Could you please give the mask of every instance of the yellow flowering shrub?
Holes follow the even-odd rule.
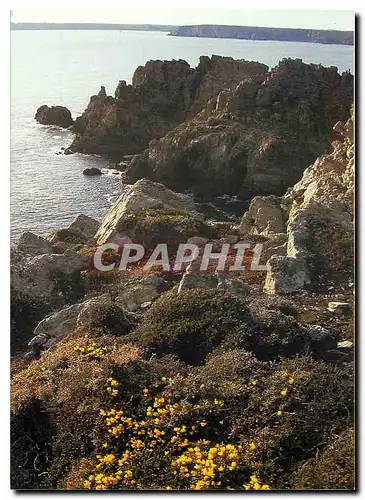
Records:
[[[107,353],[115,350],[116,346],[106,346],[89,339],[88,335],[85,335],[85,341],[80,345],[74,346],[74,352],[89,359],[95,359],[97,360],[104,356]]]
[[[128,415],[122,408],[101,409],[99,413],[104,420],[105,436],[100,453],[96,454],[94,470],[90,470],[85,476],[83,488],[92,490],[147,489],[205,490],[210,489],[269,489],[268,485],[260,484],[259,480],[249,464],[258,444],[251,441],[237,444],[218,442],[214,438],[214,429],[210,429],[212,420],[220,426],[224,426],[224,401],[217,398],[193,403],[186,401],[175,401],[173,394],[173,380],[162,376],[162,380],[143,390],[144,410],[139,416]],[[107,391],[113,396],[114,387],[118,387],[118,382],[110,377],[107,382]],[[164,397],[160,392],[169,385],[171,397]],[[206,417],[200,418],[203,413]]]

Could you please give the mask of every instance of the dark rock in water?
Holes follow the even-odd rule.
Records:
[[[102,174],[101,170],[95,167],[90,167],[92,168],[86,168],[83,172],[83,174],[87,176],[91,176],[102,175]]]
[[[73,120],[70,111],[66,107],[60,106],[54,106],[48,107],[47,105],[43,105],[39,107],[35,115],[35,120],[39,123],[45,125],[55,125],[63,128],[67,128],[73,125]]]
[[[75,153],[69,148],[64,148],[63,153],[65,155],[70,155]]]

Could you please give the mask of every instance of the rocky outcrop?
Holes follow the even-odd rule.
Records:
[[[35,115],[35,120],[39,123],[45,125],[53,125],[58,126],[64,128],[69,128],[74,123],[72,118],[71,113],[66,107],[60,106],[54,106],[48,107],[47,105],[43,105],[39,107]]]
[[[268,271],[265,284],[265,290],[270,293],[291,293],[299,290],[309,283],[315,283],[319,280],[338,280],[351,278],[353,271],[354,242],[353,237],[354,164],[354,110],[346,124],[336,123],[334,128],[343,135],[343,142],[337,141],[333,143],[333,150],[331,154],[322,156],[304,171],[303,177],[294,187],[289,189],[280,202],[286,208],[288,220],[287,227],[287,249],[286,256],[273,255],[268,261]]]
[[[45,239],[33,233],[27,231],[22,234],[15,245],[15,250],[20,253],[30,256],[33,256],[53,253],[53,248],[51,244]]]
[[[123,80],[119,82],[114,97],[102,94],[92,96],[85,112],[76,119],[74,129],[76,136],[71,146],[72,151],[105,155],[113,159],[120,160],[123,155],[142,152],[152,139],[158,139],[187,118],[201,110],[208,100],[216,97],[222,88],[231,88],[248,75],[267,71],[267,66],[256,62],[236,61],[231,58],[214,57],[201,57],[199,65],[194,69],[184,60],[160,61],[150,61],[136,69],[132,81],[132,85],[126,85]]]
[[[151,303],[154,299],[158,297],[165,287],[165,283],[164,279],[158,276],[151,275],[135,283],[128,284],[121,289],[116,297],[115,302],[117,304],[127,311],[136,312],[141,309],[142,305]]]
[[[249,209],[242,218],[241,223],[239,228],[242,235],[259,234],[257,235],[267,236],[271,234],[284,233],[285,231],[285,220],[283,210],[280,204],[280,200],[275,196],[256,196],[251,202]]]
[[[68,250],[62,254],[49,254],[39,255],[32,257],[14,254],[12,259],[11,272],[11,280],[12,290],[22,291],[27,293],[31,296],[35,296],[46,299],[51,299],[56,297],[62,301],[62,297],[59,296],[59,291],[57,287],[57,280],[62,279],[66,279],[75,273],[88,268],[89,264],[83,257],[73,250]]]
[[[66,228],[58,229],[46,237],[52,245],[55,252],[58,253],[62,253],[69,248],[73,248],[77,245],[88,243],[95,235],[99,227],[100,223],[90,217],[81,214]]]
[[[99,246],[108,241],[113,241],[119,243],[120,239],[128,233],[128,221],[132,222],[138,215],[142,216],[150,211],[158,211],[165,215],[169,213],[182,214],[198,217],[193,200],[190,196],[174,192],[159,183],[155,183],[146,179],[141,179],[133,185],[126,187],[117,201],[104,217],[98,230],[95,237]]]
[[[305,168],[319,156],[327,152],[329,138],[332,128],[338,119],[344,120],[348,118],[353,97],[353,76],[348,73],[339,75],[335,67],[325,68],[319,65],[306,64],[299,60],[284,59],[271,71],[257,71],[243,78],[233,90],[226,90],[221,86],[222,93],[211,99],[201,112],[176,127],[159,140],[151,141],[148,150],[134,161],[126,171],[127,180],[134,181],[141,174],[164,184],[175,190],[189,189],[198,194],[211,196],[224,194],[237,195],[249,199],[255,195],[284,194],[286,189],[300,179]]]

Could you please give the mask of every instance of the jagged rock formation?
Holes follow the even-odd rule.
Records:
[[[150,61],[136,69],[131,85],[126,85],[124,81],[119,82],[114,97],[106,96],[103,92],[91,97],[88,107],[82,115],[76,119],[74,129],[76,136],[71,146],[72,151],[105,155],[118,160],[124,155],[143,151],[151,140],[161,137],[192,114],[199,112],[211,97],[215,98],[222,88],[231,88],[244,78],[253,74],[266,72],[268,68],[263,64],[214,56],[210,57],[201,57],[199,65],[194,69],[184,60],[162,61]]]
[[[349,279],[353,272],[353,230],[354,172],[354,117],[352,108],[351,117],[345,125],[339,121],[334,128],[343,135],[344,140],[333,143],[333,152],[317,159],[314,164],[306,169],[301,180],[281,198],[276,200],[287,216],[287,247],[286,255],[273,254],[268,263],[268,271],[265,284],[265,290],[270,293],[289,293],[297,291],[319,279]]]
[[[74,123],[72,118],[71,113],[66,107],[60,106],[54,106],[48,107],[47,105],[43,105],[39,107],[35,115],[35,120],[41,124],[46,125],[55,125],[64,128],[69,128]]]
[[[200,113],[176,127],[159,140],[153,140],[144,154],[134,158],[126,172],[127,179],[133,181],[142,175],[160,182],[177,191],[188,189],[200,195],[238,194],[242,197],[251,198],[255,195],[283,194],[288,187],[299,180],[303,171],[314,159],[327,151],[330,132],[336,120],[347,120],[353,96],[353,76],[347,72],[340,76],[335,67],[325,68],[319,65],[305,64],[300,60],[282,60],[272,71],[252,73],[245,78],[232,90],[222,90],[217,97],[212,98]]]

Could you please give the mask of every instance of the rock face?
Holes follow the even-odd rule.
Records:
[[[37,346],[50,347],[56,342],[64,338],[73,332],[76,326],[77,318],[84,304],[75,304],[61,310],[43,319],[37,326],[34,331],[34,336],[30,341],[28,345],[33,348]]]
[[[240,227],[240,231],[243,235],[256,234],[266,236],[270,235],[272,233],[276,234],[285,232],[285,220],[283,211],[278,199],[276,196],[256,196],[251,202],[248,212],[245,213],[241,221]]]
[[[68,128],[73,124],[73,120],[70,111],[66,107],[60,106],[54,106],[48,107],[47,105],[43,105],[39,107],[35,115],[35,120],[39,123],[45,125],[55,125],[64,128]]]
[[[351,117],[346,124],[336,123],[334,128],[343,134],[343,142],[337,141],[333,143],[333,150],[331,154],[322,156],[304,171],[303,178],[280,199],[281,207],[286,207],[287,217],[287,256],[273,255],[268,262],[268,271],[264,289],[270,293],[290,293],[300,290],[307,284],[315,282],[319,279],[333,279],[338,280],[351,278],[353,271],[353,231],[354,167],[354,118],[352,109]]]
[[[143,152],[152,139],[160,138],[190,115],[200,111],[210,98],[216,98],[221,88],[231,88],[248,75],[267,71],[267,66],[256,62],[236,61],[231,58],[214,57],[201,57],[197,68],[191,68],[187,62],[182,60],[162,61],[150,61],[136,69],[131,85],[126,85],[124,81],[120,81],[115,92],[115,98],[102,93],[92,96],[86,110],[75,122],[74,131],[76,136],[71,146],[72,151],[105,155],[116,160],[121,160],[123,155]]]
[[[319,156],[327,152],[330,133],[337,120],[344,120],[348,118],[353,97],[353,76],[347,72],[340,76],[335,67],[325,68],[321,66],[304,64],[301,60],[284,59],[271,71],[259,68],[244,77],[233,89],[225,90],[210,99],[202,111],[174,128],[159,140],[153,140],[144,154],[133,160],[126,172],[127,180],[132,181],[142,175],[163,183],[172,189],[180,191],[188,189],[198,194],[211,196],[224,194],[239,195],[244,198],[251,198],[255,195],[284,194],[285,190],[299,180],[305,168]]]
[[[127,311],[135,312],[141,309],[142,304],[151,302],[151,301],[159,296],[161,292],[161,289],[164,285],[164,280],[160,277],[151,275],[138,282],[133,284],[129,284],[122,290],[118,294],[114,302]]]
[[[83,214],[79,214],[75,219],[68,228],[71,231],[77,231],[83,235],[87,238],[93,238],[96,233],[99,227],[100,223],[96,220],[90,217]]]
[[[48,299],[52,297],[57,290],[56,276],[67,277],[74,273],[88,268],[89,264],[76,252],[72,250],[68,250],[62,254],[50,254],[38,255],[34,257],[26,257],[20,256],[12,258],[11,275],[11,281],[12,289],[22,291],[28,293],[32,296],[36,296]]]
[[[29,256],[33,256],[53,253],[53,248],[51,244],[45,239],[33,233],[29,232],[24,232],[20,237],[18,241],[15,246],[15,249],[19,252],[25,254]]]
[[[139,214],[148,213],[149,210],[158,210],[164,213],[174,212],[180,214],[185,214],[198,217],[193,200],[190,196],[174,192],[159,183],[155,183],[146,179],[141,179],[134,184],[125,188],[122,194],[111,209],[105,215],[95,236],[98,245],[111,241],[119,242],[121,237],[125,236],[125,223],[130,217]]]

